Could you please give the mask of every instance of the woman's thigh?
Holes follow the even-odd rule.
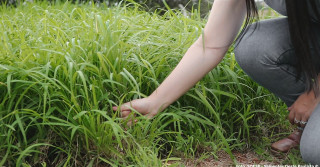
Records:
[[[300,94],[304,92],[305,88],[304,81],[300,79],[297,81],[297,72],[295,66],[297,62],[291,42],[289,28],[287,18],[278,18],[276,19],[271,19],[259,22],[259,25],[254,24],[250,26],[247,32],[240,41],[236,43],[235,53],[236,59],[241,68],[255,81],[279,97],[290,107]]]

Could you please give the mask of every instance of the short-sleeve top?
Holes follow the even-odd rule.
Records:
[[[287,16],[286,4],[285,0],[264,0],[266,4],[282,15]],[[313,9],[310,4],[308,4],[309,6],[309,10],[312,21],[317,22],[315,23],[320,23],[320,18],[318,18],[313,10]],[[315,7],[318,11],[319,13],[320,11],[320,1],[318,0],[316,0],[315,3],[316,6]]]
[[[282,15],[286,15],[285,16],[287,15],[286,6],[285,0],[265,0],[265,3],[273,9]]]

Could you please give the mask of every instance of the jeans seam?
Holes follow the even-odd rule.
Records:
[[[291,66],[291,65],[285,63],[280,63],[280,57],[281,59],[283,55],[288,52],[294,50],[294,48],[289,48],[291,49],[288,49],[281,54],[280,55],[277,59],[276,63],[274,64],[277,66],[282,70],[286,72],[296,78],[297,76],[297,75],[287,70],[283,67],[283,64],[285,64]],[[297,80],[300,81],[304,84],[304,80],[301,79],[301,77]]]

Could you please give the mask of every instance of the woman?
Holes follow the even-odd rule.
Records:
[[[320,115],[318,74],[320,65],[319,56],[320,44],[320,4],[319,0],[310,0],[306,1],[296,0],[265,0],[268,4],[280,13],[284,15],[288,15],[288,18],[282,18],[266,20],[250,26],[245,26],[244,30],[240,34],[237,41],[235,50],[236,60],[246,73],[256,81],[282,99],[288,106],[290,122],[299,126],[301,130],[304,128],[302,135],[300,146],[301,153],[304,160],[309,163],[316,164],[320,164],[320,130]],[[131,108],[150,118],[167,107],[181,96],[199,81],[202,77],[219,64],[235,39],[244,20],[247,25],[257,13],[257,11],[254,0],[215,0],[207,23],[204,29],[204,33],[188,50],[178,65],[159,87],[147,98],[134,100],[125,104],[120,107],[122,117],[125,118],[131,113]],[[300,131],[296,131],[287,138],[272,145],[273,148],[282,151],[286,151],[300,142]],[[113,110],[117,110],[116,106]]]

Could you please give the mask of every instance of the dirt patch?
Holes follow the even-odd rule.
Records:
[[[223,152],[219,152],[218,154],[218,158],[216,159],[212,157],[209,158],[204,160],[198,161],[200,160],[194,159],[195,160],[188,159],[184,161],[184,165],[187,167],[205,167],[224,166],[233,166],[233,162],[229,155],[227,153]],[[245,153],[241,152],[233,152],[233,154],[237,160],[239,166],[240,165],[279,165],[281,164],[281,160],[276,157],[275,156],[272,162],[268,161],[260,160],[256,154],[252,151],[249,151]]]

